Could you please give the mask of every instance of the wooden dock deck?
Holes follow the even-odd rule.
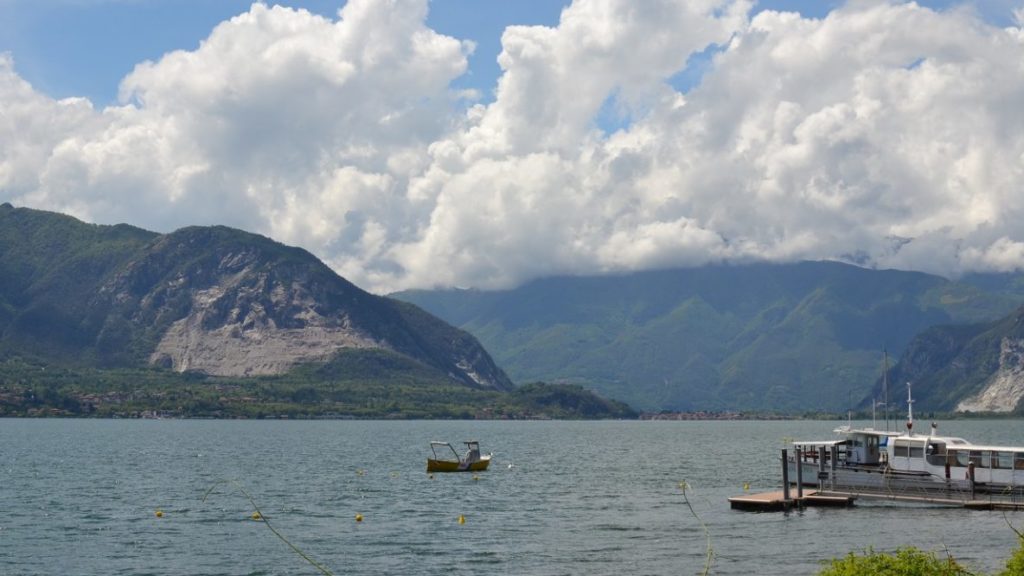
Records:
[[[748,494],[728,498],[732,509],[750,511],[781,511],[808,506],[847,507],[853,505],[857,497],[850,495],[820,494],[815,490],[805,490],[802,497],[794,497],[795,490],[791,492],[791,497],[787,500],[783,491],[777,491]]]
[[[874,500],[885,500],[921,504],[929,504],[944,506],[960,507],[971,510],[995,510],[1024,511],[1024,502],[1019,502],[982,498],[970,500],[918,495],[900,495],[887,492],[875,492],[859,490],[854,492],[832,490],[820,492],[814,489],[804,490],[803,496],[798,498],[795,489],[791,491],[791,498],[787,500],[782,490],[748,494],[728,498],[732,509],[736,510],[765,512],[786,511],[795,508],[812,507],[852,507],[857,499]]]

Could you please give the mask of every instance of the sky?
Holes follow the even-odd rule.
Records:
[[[549,275],[614,273],[725,262],[839,260],[872,267],[917,270],[952,277],[968,272],[1017,271],[1024,261],[1024,1],[786,0],[297,0],[279,5],[225,0],[0,0],[0,202],[70,214],[94,224],[127,223],[163,233],[188,225],[226,224],[308,249],[346,278],[373,292],[440,287],[506,288]]]

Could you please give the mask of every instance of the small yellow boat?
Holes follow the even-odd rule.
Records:
[[[487,469],[491,459],[492,454],[481,455],[478,441],[465,441],[467,449],[465,455],[461,457],[450,443],[437,441],[430,441],[433,458],[427,458],[427,472],[453,472],[482,471]],[[449,450],[454,458],[448,458],[444,446]],[[437,454],[437,449],[442,449],[443,458]]]

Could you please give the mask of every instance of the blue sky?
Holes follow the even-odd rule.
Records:
[[[12,52],[19,73],[37,88],[55,97],[86,96],[100,106],[116,102],[118,82],[140,61],[157,59],[165,53],[177,49],[193,50],[217,24],[249,9],[250,0],[0,0],[0,52]],[[469,75],[455,83],[456,87],[473,87],[489,93],[499,72],[496,62],[502,32],[507,25],[556,24],[562,7],[569,3],[556,0],[440,0],[432,2],[428,22],[436,31],[477,42]],[[334,18],[343,2],[339,0],[295,0],[277,3]]]
[[[100,225],[124,222],[163,233],[188,225],[224,224],[306,248],[346,278],[373,292],[440,286],[500,288],[555,274],[596,274],[723,262],[833,260],[946,275],[1024,269],[1024,114],[1024,0],[847,0],[466,0],[296,0],[282,8],[234,0],[0,0],[0,202],[66,213]]]
[[[19,74],[42,91],[54,97],[86,96],[98,107],[116,103],[118,82],[142,61],[159,59],[164,53],[178,49],[193,50],[217,24],[249,9],[252,2],[244,0],[0,0],[0,52],[12,52]],[[437,31],[461,39],[470,39],[478,44],[467,75],[458,79],[452,86],[479,89],[485,100],[490,100],[500,70],[496,62],[502,32],[507,25],[556,25],[562,8],[570,3],[566,0],[431,0],[428,24]],[[837,0],[760,0],[753,11],[770,10],[796,11],[807,17],[821,18],[841,3]],[[1013,2],[1008,0],[982,0],[975,5],[989,21],[1003,25],[1011,22]],[[343,2],[339,0],[290,0],[278,3],[334,18]],[[688,88],[700,75],[700,59],[692,71],[680,75],[678,88]],[[939,9],[965,4],[954,0],[920,0],[918,4]]]

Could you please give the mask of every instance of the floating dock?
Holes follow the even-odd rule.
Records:
[[[810,506],[817,507],[848,507],[853,505],[857,497],[852,495],[826,494],[813,490],[806,491],[803,495],[797,498],[791,498],[784,490],[770,492],[758,493],[728,498],[732,509],[750,511],[783,511]]]
[[[748,494],[728,498],[732,509],[746,511],[766,512],[783,511],[808,507],[849,507],[854,505],[857,500],[883,500],[919,504],[928,504],[940,506],[960,507],[971,510],[991,510],[1024,511],[1024,502],[1003,500],[996,498],[971,500],[913,495],[903,495],[884,492],[875,492],[863,491],[849,492],[834,490],[823,491],[807,490],[802,497],[787,497],[782,490],[768,492]]]

